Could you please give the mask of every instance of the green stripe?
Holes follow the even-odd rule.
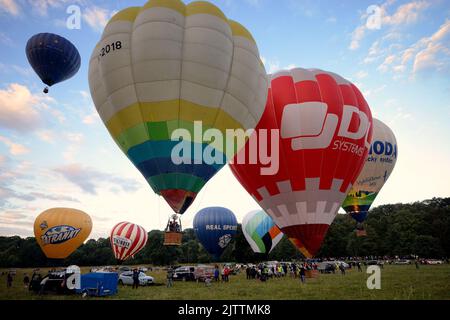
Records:
[[[266,249],[264,244],[261,238],[257,233],[258,232],[254,232],[252,235],[252,238],[255,242],[258,247],[262,253],[265,253]]]
[[[147,180],[151,186],[155,186],[154,190],[158,190],[175,189],[180,189],[194,192],[198,193],[206,183],[203,179],[189,174],[179,173],[170,173],[149,177]]]
[[[177,120],[169,120],[171,121],[157,122],[150,122],[142,123],[126,130],[119,135],[116,141],[124,153],[127,153],[130,148],[143,143],[149,140],[155,141],[166,140],[171,140],[171,135],[174,130],[179,129],[186,129],[194,140],[194,123],[189,121]],[[211,128],[210,126],[202,125],[203,132]]]

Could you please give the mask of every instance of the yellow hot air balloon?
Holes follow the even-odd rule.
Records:
[[[92,229],[92,221],[89,215],[82,211],[76,209],[66,208],[52,208],[41,213],[36,219],[34,225],[34,233],[37,241],[47,258],[56,259],[63,259],[67,257],[81,245],[88,237]]]

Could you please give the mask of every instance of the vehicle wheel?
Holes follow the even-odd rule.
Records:
[[[119,285],[123,286],[124,284],[122,280],[119,280]]]

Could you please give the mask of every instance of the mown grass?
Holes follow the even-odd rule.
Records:
[[[203,283],[189,282],[174,282],[173,288],[168,288],[164,285],[157,286],[141,287],[137,289],[119,286],[119,292],[116,296],[99,299],[122,299],[131,300],[154,299],[179,299],[183,300],[212,299],[216,300],[227,299],[233,300],[240,299],[272,299],[277,300],[336,299],[352,300],[365,299],[400,299],[404,300],[417,299],[443,299],[450,300],[450,265],[422,266],[417,271],[414,265],[399,266],[387,265],[381,271],[381,290],[367,290],[366,282],[369,275],[365,271],[349,270],[344,277],[341,273],[320,275],[317,279],[308,279],[304,285],[299,280],[288,277],[270,280],[264,283],[257,280],[247,280],[244,273],[230,277],[230,283],[214,283],[208,288]],[[12,288],[6,288],[6,276],[1,276],[0,293],[0,299],[81,299],[80,295],[35,295],[23,287],[22,281],[24,272],[32,274],[32,269],[18,269]],[[165,272],[161,271],[147,272],[155,278],[156,283],[165,284]],[[82,268],[82,272],[88,272],[88,268]],[[40,270],[44,273],[45,269]]]

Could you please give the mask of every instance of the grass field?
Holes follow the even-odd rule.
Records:
[[[229,283],[213,283],[209,288],[202,283],[190,282],[174,282],[174,287],[167,289],[165,285],[144,287],[140,287],[136,290],[126,287],[119,286],[119,292],[116,296],[99,299],[185,299],[189,300],[204,299],[274,299],[278,300],[329,299],[344,299],[348,300],[367,299],[441,299],[450,300],[450,265],[421,266],[417,271],[414,265],[397,266],[393,265],[386,265],[381,271],[381,290],[368,290],[366,284],[368,275],[363,267],[363,273],[356,270],[349,270],[344,277],[341,273],[331,274],[324,274],[315,279],[308,279],[304,285],[297,279],[287,277],[261,282],[257,280],[246,280],[245,272],[231,277]],[[32,293],[23,287],[22,280],[25,272],[31,275],[32,269],[17,269],[12,289],[6,287],[6,276],[0,276],[0,300],[13,299],[81,299],[80,295],[44,295],[40,296]],[[155,283],[164,284],[166,272],[162,271],[146,272],[155,278]],[[89,268],[82,268],[82,272],[87,272]],[[46,269],[41,269],[43,275]]]

